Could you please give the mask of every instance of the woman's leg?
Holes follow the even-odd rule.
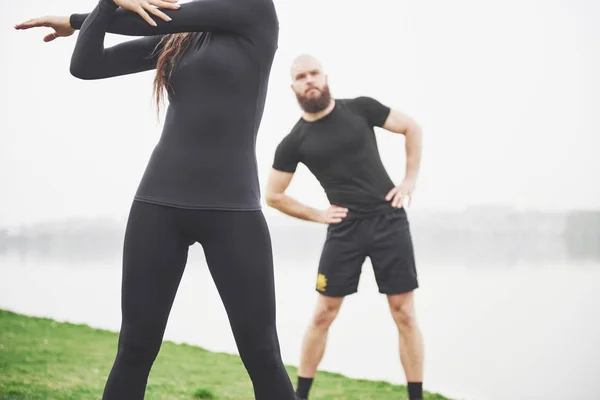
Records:
[[[262,213],[258,211],[237,212],[233,211],[207,211],[202,221],[203,238],[200,242],[204,249],[208,265],[227,312],[240,355],[254,386],[255,400],[293,400],[295,396],[291,382],[282,362],[276,328],[276,317],[273,266],[271,242],[267,225]]]
[[[134,202],[130,214],[125,235],[122,284],[122,323],[116,359],[108,379],[103,396],[103,400],[143,400],[148,376],[153,363],[159,351],[167,321],[185,266],[190,243],[180,228],[178,221],[180,210],[146,203]]]

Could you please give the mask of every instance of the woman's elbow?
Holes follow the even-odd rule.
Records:
[[[85,75],[85,70],[81,68],[77,65],[71,64],[70,69],[70,74],[74,77],[76,78],[85,80],[87,77],[86,73]]]
[[[93,69],[79,62],[72,61],[70,65],[70,72],[73,77],[84,80],[88,80],[97,79],[97,77]]]

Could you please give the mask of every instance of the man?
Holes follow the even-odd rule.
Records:
[[[338,313],[344,297],[357,291],[362,266],[367,256],[371,259],[380,293],[387,295],[390,308],[399,332],[400,357],[408,383],[410,400],[422,399],[423,358],[424,354],[422,337],[415,318],[413,292],[418,286],[412,243],[406,213],[403,207],[405,198],[410,197],[415,187],[419,170],[421,150],[421,129],[411,118],[399,111],[391,109],[369,97],[341,100],[331,98],[326,76],[319,61],[312,56],[304,55],[297,58],[292,65],[292,88],[303,111],[302,116],[291,131],[278,146],[268,184],[266,198],[267,204],[293,217],[329,225],[326,239],[319,265],[316,286],[318,293],[317,305],[303,341],[296,393],[299,399],[308,399],[308,394],[326,346],[328,330]],[[395,187],[381,161],[374,132],[374,126],[405,135],[407,161],[405,179]],[[322,185],[331,204],[327,210],[317,210],[302,204],[285,194],[299,162],[306,165]]]

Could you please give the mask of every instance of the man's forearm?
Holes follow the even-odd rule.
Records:
[[[405,134],[406,166],[405,180],[417,180],[419,173],[421,161],[422,147],[422,135],[420,127],[415,125],[410,128]]]
[[[276,195],[271,195],[267,196],[267,204],[272,207],[290,216],[307,221],[317,222],[321,222],[322,217],[320,211],[311,207],[305,205],[296,200],[291,197],[284,194],[280,194]]]

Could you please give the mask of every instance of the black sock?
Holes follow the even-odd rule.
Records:
[[[298,377],[298,383],[297,387],[296,394],[302,398],[308,398],[308,395],[314,378],[308,378]]]
[[[408,384],[409,400],[422,400],[423,396],[422,391],[422,382],[408,382]]]

